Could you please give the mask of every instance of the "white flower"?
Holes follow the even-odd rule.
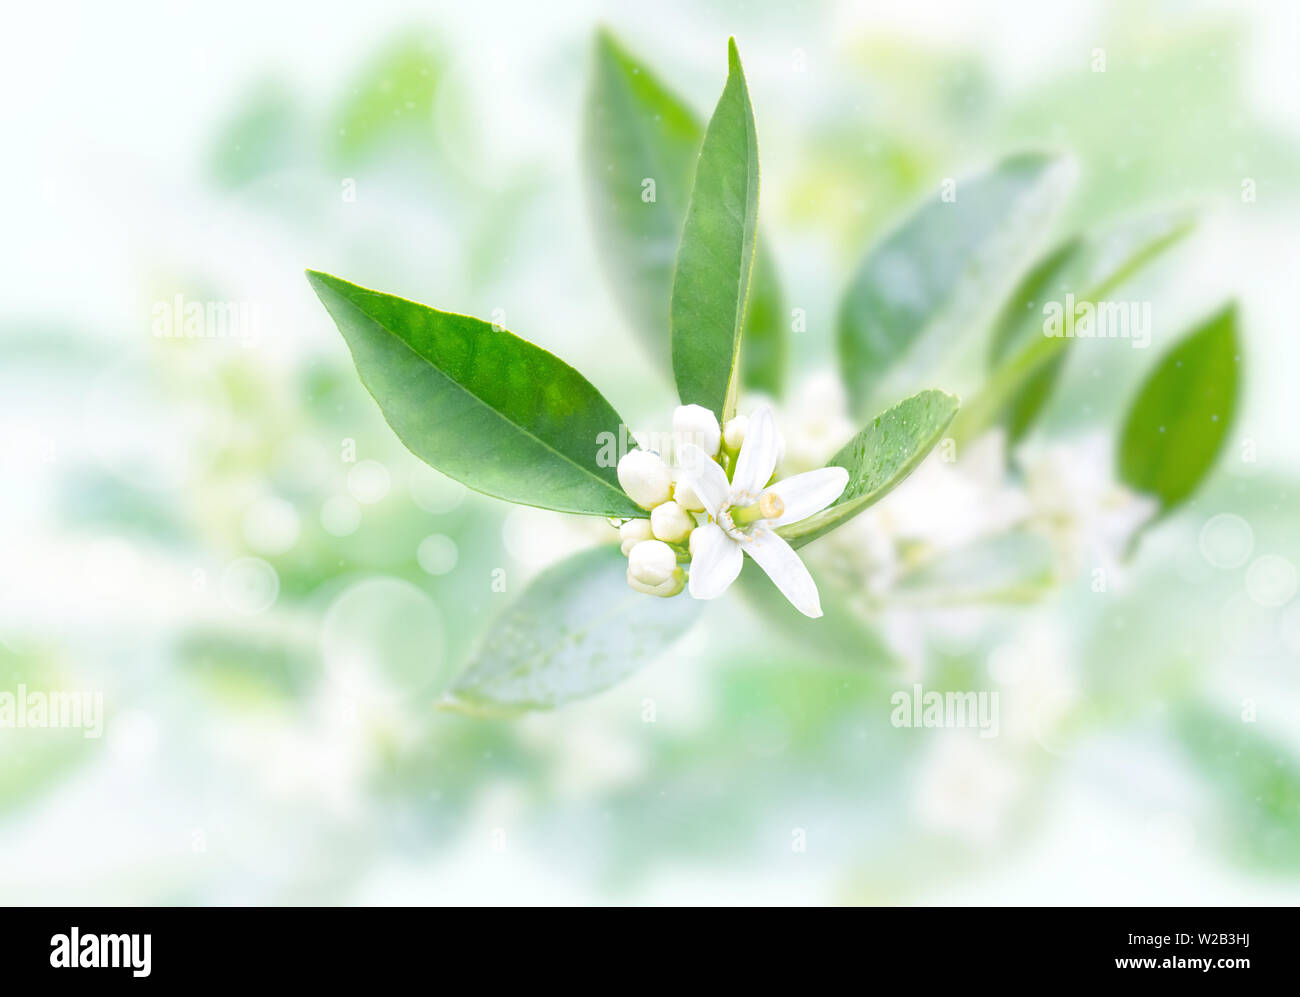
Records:
[[[685,542],[696,525],[693,518],[674,500],[657,505],[652,511],[650,520],[653,533],[656,538],[667,543],[680,543]]]
[[[620,485],[633,501],[644,508],[650,509],[670,499],[672,491],[672,481],[671,472],[660,456],[652,451],[637,449],[627,453],[620,460],[617,467],[617,475]]]
[[[678,566],[676,553],[665,543],[659,540],[652,539],[639,542],[630,550],[627,580],[631,587],[643,593],[668,597],[680,592],[684,582],[684,572]]]
[[[803,520],[836,501],[848,483],[849,473],[842,467],[821,468],[768,485],[778,459],[780,444],[771,410],[765,406],[751,416],[730,482],[722,468],[702,451],[687,443],[680,454],[682,470],[707,509],[709,522],[693,531],[689,542],[692,555],[689,589],[694,599],[715,599],[737,578],[743,563],[742,551],[749,553],[791,603],[809,618],[823,615],[815,582],[791,546],[775,532],[775,528]]]
[[[1107,435],[1096,431],[1078,440],[1024,449],[1022,456],[1028,498],[1033,507],[1034,525],[1051,540],[1063,578],[1079,572],[1089,560],[1109,573],[1121,574],[1121,554],[1135,532],[1159,510],[1157,501],[1132,491],[1113,478],[1113,447]]]
[[[676,407],[672,420],[675,450],[680,451],[681,447],[688,443],[693,444],[710,456],[717,453],[721,440],[721,431],[718,420],[712,411],[700,405],[693,404]]]
[[[654,538],[650,521],[646,519],[632,519],[620,525],[619,531],[623,556],[628,556],[634,546],[639,543]]]

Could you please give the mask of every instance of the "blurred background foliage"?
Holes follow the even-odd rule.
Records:
[[[847,902],[1294,903],[1300,846],[1296,662],[1300,654],[1293,316],[1298,159],[1294,14],[1283,5],[1077,4],[1058,14],[1027,4],[921,4],[883,14],[875,4],[591,6],[579,15],[492,3],[430,13],[394,4],[302,22],[252,5],[228,22],[159,8],[140,36],[119,37],[114,63],[158,42],[142,69],[106,74],[99,17],[89,10],[51,70],[55,84],[15,121],[31,159],[6,166],[18,191],[0,322],[1,417],[7,452],[0,688],[103,690],[106,732],[0,729],[0,898],[11,903]],[[1228,294],[1241,298],[1247,359],[1242,405],[1218,468],[1204,489],[1143,537],[1121,588],[1099,597],[1085,572],[1019,599],[896,606],[885,618],[838,608],[828,583],[826,619],[810,624],[736,591],[629,683],[560,711],[501,720],[460,716],[433,707],[496,617],[534,575],[575,549],[613,539],[608,525],[497,504],[425,468],[400,446],[357,380],[342,342],[301,275],[307,265],[453,311],[495,318],[580,367],[628,418],[657,427],[670,413],[671,389],[612,300],[582,192],[580,118],[599,24],[643,55],[700,115],[722,80],[722,41],[735,31],[745,53],[763,153],[763,230],[787,303],[808,315],[790,350],[789,392],[833,363],[835,308],[864,251],[941,182],[1028,147],[1068,152],[1079,167],[1074,195],[1043,241],[1169,207],[1197,207],[1198,231],[1124,292],[1156,304],[1153,350],[1097,347],[1071,359],[1028,444],[1117,436],[1126,401],[1176,334]],[[1001,735],[891,727],[890,694],[916,681],[931,689],[1000,689]],[[248,340],[159,338],[149,331],[152,306],[175,299],[256,303],[268,318]],[[1023,552],[975,550],[957,581],[987,583]],[[6,59],[16,90],[31,88],[38,52]],[[992,316],[971,320],[972,347]]]

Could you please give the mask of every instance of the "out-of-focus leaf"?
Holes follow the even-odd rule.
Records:
[[[903,571],[891,593],[891,600],[901,605],[937,605],[948,606],[965,604],[1018,603],[1038,600],[1054,583],[1054,561],[1050,544],[1046,538],[1030,531],[1017,529],[973,541],[936,559],[918,564]]]
[[[1190,761],[1206,779],[1223,804],[1215,809],[1221,816],[1235,857],[1247,865],[1277,870],[1300,870],[1300,763],[1285,746],[1271,740],[1241,719],[1229,719],[1201,706],[1187,706],[1175,718],[1175,731]]]
[[[780,287],[770,249],[760,236],[755,253],[748,301],[746,307],[740,357],[740,379],[744,387],[779,399],[783,392],[788,352],[789,329]]]
[[[751,558],[746,558],[738,583],[741,591],[765,622],[789,638],[805,653],[813,651],[829,663],[886,670],[895,663],[895,657],[878,633],[846,599],[843,589],[818,579],[819,597],[825,616],[812,620],[793,610],[788,600]]]
[[[403,443],[420,459],[475,490],[517,503],[583,514],[627,517],[645,515],[619,487],[614,460],[599,460],[608,440],[619,441],[622,420],[600,393],[576,370],[543,349],[478,319],[443,312],[394,296],[368,290],[326,274],[307,271],[311,283],[347,341],[360,378]]]
[[[616,296],[648,349],[667,369],[671,345],[667,334],[674,262],[690,195],[694,164],[704,132],[690,109],[609,34],[601,31],[596,38],[593,76],[587,98],[584,127],[584,153],[589,201],[594,218],[595,235]]]
[[[991,366],[995,368],[1018,343],[1022,342],[1029,328],[1042,329],[1041,303],[1067,291],[1061,288],[1084,254],[1082,239],[1074,238],[1052,251],[1035,265],[1012,294],[994,328],[991,346]],[[1011,399],[1003,413],[1008,435],[1008,445],[1021,438],[1031,425],[1052,393],[1064,366],[1066,355],[1063,350],[1033,373]]]
[[[779,529],[779,533],[798,547],[840,525],[878,501],[909,474],[933,448],[958,409],[958,399],[940,390],[930,389],[903,400],[877,417],[842,448],[826,465],[845,467],[849,472],[849,482],[839,499],[825,510],[801,521]]]
[[[595,234],[614,295],[651,356],[667,371],[672,368],[669,328],[674,265],[686,215],[704,130],[696,114],[640,61],[606,31],[596,36],[593,74],[587,97],[584,124],[584,159]],[[754,262],[744,326],[741,374],[744,386],[778,396],[782,390],[788,329],[775,265],[760,239]]]
[[[654,660],[695,621],[703,605],[684,593],[666,600],[635,592],[626,585],[627,561],[616,546],[603,546],[576,554],[541,573],[489,629],[482,647],[442,704],[449,708],[492,713],[551,709],[609,688]]]
[[[839,312],[838,343],[841,365],[852,408],[859,413],[873,397],[915,390],[916,377],[935,368],[960,333],[970,331],[976,308],[1018,269],[1065,192],[1070,172],[1065,161],[1045,154],[1028,153],[1006,158],[988,170],[955,185],[955,201],[936,194],[867,254],[849,285]]]
[[[6,702],[0,704],[0,713],[7,713],[0,725],[0,755],[5,761],[0,767],[0,814],[22,806],[58,786],[79,763],[95,758],[106,719],[102,716],[82,715],[82,726],[60,729],[19,727],[18,712],[25,706],[18,693],[21,686],[44,699],[53,692],[64,692],[77,698],[77,710],[80,715],[83,693],[70,688],[54,663],[42,652],[26,652],[20,655],[0,644],[0,696],[6,697]]]
[[[259,87],[221,132],[212,152],[210,169],[217,182],[225,187],[237,187],[292,163],[299,152],[303,134],[299,113],[289,92],[277,83],[269,82]]]
[[[733,414],[737,391],[738,355],[755,249],[759,192],[759,161],[753,110],[734,38],[729,41],[729,70],[727,82],[708,126],[702,146],[674,273],[671,301],[672,363],[681,403],[698,404],[715,412],[723,422]]]
[[[1086,302],[1094,305],[1183,238],[1194,226],[1191,216],[1180,213],[1147,217],[1122,225],[1098,238],[1072,238],[1043,257],[1029,272],[1009,298],[993,330],[990,352],[990,368],[995,371],[1013,356],[1037,346],[1044,337],[1044,304],[1051,301],[1064,302],[1068,293],[1077,304]],[[1019,385],[999,385],[1009,398],[1001,413],[1001,421],[1006,425],[1010,444],[1023,437],[1043,409],[1064,367],[1071,338],[1058,337],[1058,349],[1035,368],[1025,372]],[[984,428],[967,424],[982,410],[977,404],[967,407],[960,420],[965,436]],[[996,413],[986,412],[987,418],[997,418]]]
[[[1225,441],[1235,411],[1241,376],[1240,350],[1235,303],[1229,303],[1189,332],[1162,358],[1142,386],[1125,419],[1118,451],[1118,476],[1130,487],[1159,499],[1162,514],[1187,499],[1208,474]]]
[[[335,152],[343,162],[360,161],[389,139],[405,135],[422,142],[433,143],[433,100],[441,73],[441,60],[425,40],[405,37],[383,50],[363,71],[337,112],[333,137]]]

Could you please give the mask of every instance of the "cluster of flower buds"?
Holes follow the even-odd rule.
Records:
[[[623,552],[628,558],[627,583],[639,592],[665,597],[677,595],[685,587],[686,575],[682,565],[690,561],[689,541],[697,525],[697,517],[705,512],[705,504],[672,460],[689,443],[716,460],[721,451],[734,457],[743,442],[748,419],[737,415],[722,428],[713,412],[699,405],[678,406],[673,415],[670,452],[663,455],[652,450],[637,449],[625,454],[616,468],[620,485],[633,501],[649,512],[649,519],[632,519],[619,526]]]
[[[760,406],[747,418],[737,416],[722,427],[712,412],[698,405],[685,405],[675,410],[667,458],[650,449],[639,449],[624,456],[616,469],[621,486],[636,503],[649,511],[649,519],[635,519],[621,524],[622,549],[628,558],[627,582],[638,591],[662,597],[675,596],[687,587],[692,598],[707,600],[720,596],[739,576],[746,555],[753,559],[799,612],[814,618],[822,615],[816,584],[791,545],[776,531],[820,512],[839,498],[849,482],[849,471],[836,465],[819,468],[777,481],[776,472],[785,448],[769,406]]]

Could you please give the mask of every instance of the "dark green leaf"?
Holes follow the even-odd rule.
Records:
[[[958,399],[942,391],[932,388],[905,399],[879,416],[847,444],[826,465],[845,467],[849,472],[849,483],[838,500],[822,512],[777,531],[798,547],[835,528],[876,502],[911,473],[939,440],[958,408]]]
[[[456,682],[445,705],[483,712],[506,712],[554,708],[615,685],[655,659],[693,624],[703,605],[684,593],[667,599],[637,593],[626,585],[627,560],[614,545],[580,552],[541,573],[493,625],[476,657]]]
[[[1161,359],[1140,390],[1128,414],[1121,435],[1118,457],[1119,477],[1132,488],[1159,499],[1162,514],[1186,499],[1207,475],[1224,444],[1235,412],[1241,374],[1235,303],[1227,305],[1190,332]]]
[[[586,102],[584,148],[588,193],[600,255],[609,273],[611,290],[651,356],[670,371],[670,304],[675,259],[685,220],[704,130],[696,114],[661,82],[649,68],[605,31],[596,36],[593,75]],[[754,264],[743,336],[742,377],[745,386],[777,396],[782,386],[787,328],[776,269],[760,243]]]
[[[307,271],[311,283],[346,339],[361,379],[400,439],[414,454],[442,472],[481,492],[521,504],[591,515],[634,516],[645,515],[620,489],[615,470],[622,419],[581,373],[543,349],[478,319],[444,312],[394,296],[368,290],[327,274]]]
[[[733,413],[737,389],[738,355],[755,248],[759,191],[758,151],[752,108],[734,38],[729,43],[729,76],[704,138],[674,274],[671,301],[672,362],[678,392],[683,404],[699,404],[714,411],[724,421]]]
[[[960,334],[970,329],[974,309],[1017,269],[1064,194],[1068,172],[1060,159],[1042,154],[1022,154],[1005,159],[987,171],[956,185],[955,200],[945,201],[940,194],[927,201],[867,255],[847,289],[838,319],[838,345],[842,368],[853,409],[859,413],[872,398],[914,389],[916,377],[937,365]]]

